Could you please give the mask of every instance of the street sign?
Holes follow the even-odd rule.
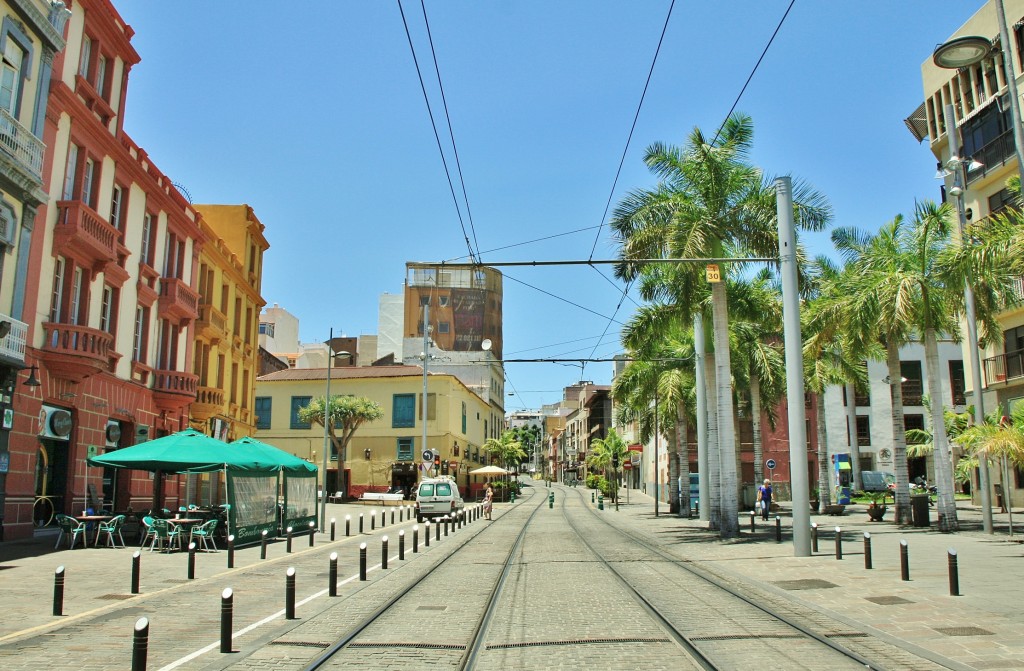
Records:
[[[721,276],[719,266],[716,264],[707,264],[706,269],[706,281],[710,283],[717,283],[721,282]]]
[[[629,470],[633,468],[633,464],[632,462],[627,460],[623,464],[623,468],[627,470]]]
[[[767,469],[772,470],[776,469],[776,463],[774,459],[768,459],[765,464]]]
[[[433,462],[434,458],[433,451],[428,449],[423,451],[422,458],[424,462]]]

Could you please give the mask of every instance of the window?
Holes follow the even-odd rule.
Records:
[[[168,231],[166,238],[166,254],[163,275],[168,278],[182,279],[183,275],[184,251],[184,241],[176,235]]]
[[[113,334],[116,329],[116,310],[117,290],[106,284],[103,289],[101,305],[100,324],[100,329],[108,333]]]
[[[121,186],[115,184],[112,191],[111,206],[109,218],[109,222],[113,227],[122,232],[122,200],[123,192]]]
[[[428,393],[427,398],[427,420],[436,420],[436,394],[432,393]],[[417,417],[422,419],[422,394],[419,394],[417,398]]]
[[[858,446],[871,446],[870,427],[870,416],[856,416],[856,426],[857,442]]]
[[[949,371],[952,401],[954,405],[966,405],[965,392],[965,380],[964,365],[962,360],[949,360]]]
[[[92,45],[92,40],[87,36],[83,36],[78,73],[81,77],[88,79],[88,74],[91,57]]]
[[[988,197],[988,207],[990,215],[998,214],[1007,208],[1013,206],[1013,195],[1009,190],[1005,188]]]
[[[132,360],[138,362],[144,363],[146,355],[147,334],[149,314],[149,308],[139,306],[136,310],[135,322],[133,338],[133,349]]]
[[[105,91],[104,93],[107,65],[107,59],[101,56],[98,60],[97,65],[97,71],[95,84],[94,88],[101,97],[105,98]]]
[[[144,216],[143,222],[140,258],[141,262],[151,267],[153,266],[151,257],[153,228],[152,223],[152,215],[147,212]]]
[[[52,290],[50,321],[55,323],[60,321],[63,297],[63,288],[66,262],[63,257],[57,257],[55,263]]]
[[[255,397],[255,403],[256,425],[257,430],[264,429],[271,429],[272,397]]]
[[[70,144],[68,150],[64,182],[62,193],[62,200],[71,200],[74,194],[74,187],[75,171],[77,167],[79,147],[74,144]]]
[[[430,299],[429,295],[420,295],[419,299],[420,301],[420,306],[425,306],[429,305],[430,301]]]
[[[88,206],[93,207],[93,192],[95,165],[94,161],[90,158],[86,158],[83,175],[82,188],[80,196],[80,200]]]
[[[450,332],[449,322],[438,322],[438,334],[446,334]]]
[[[442,307],[447,307],[449,304],[449,296],[447,295],[440,295],[439,298],[439,305]]]
[[[397,438],[397,460],[402,461],[412,461],[414,458],[414,438]]]
[[[393,401],[392,424],[393,428],[409,428],[415,426],[416,410],[415,411],[416,394],[394,394]]]
[[[299,418],[299,411],[311,403],[312,397],[306,396],[291,396],[290,425],[291,429],[310,429],[312,425],[308,422],[302,422]]]
[[[84,277],[82,268],[76,267],[74,271],[69,315],[69,323],[78,325],[80,323]]]
[[[461,402],[461,430],[463,434],[466,434],[467,428],[467,407],[465,402]]]
[[[918,360],[916,361],[900,361],[901,376],[906,380],[902,384],[903,406],[918,406],[923,404],[923,387],[922,362]]]
[[[270,337],[274,337],[274,328],[275,324],[270,322],[259,322],[259,334],[264,335]]]
[[[908,432],[912,430],[924,430],[925,426],[924,419],[924,415],[920,414],[904,414],[904,422],[905,430]],[[911,442],[908,438],[907,443]]]
[[[24,52],[15,40],[8,34],[6,39],[0,72],[0,107],[17,118],[19,97],[22,80],[22,65],[24,57]]]

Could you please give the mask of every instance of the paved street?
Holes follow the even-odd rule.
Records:
[[[369,584],[353,580],[360,542],[367,542],[370,567],[380,561],[379,506],[375,536],[344,538],[344,515],[369,514],[369,506],[329,504],[329,515],[338,518],[338,540],[331,544],[322,536],[311,550],[306,537],[295,538],[291,557],[282,541],[271,545],[262,563],[258,546],[238,550],[235,570],[226,569],[226,552],[198,556],[196,581],[186,580],[187,554],[142,553],[142,595],[129,595],[132,549],[52,550],[54,538],[0,544],[0,573],[5,609],[0,622],[0,667],[7,669],[123,669],[129,667],[132,625],[142,615],[151,618],[150,668],[283,668],[254,650],[288,648],[281,643],[293,630],[296,641],[306,643],[300,628],[332,606],[349,616],[371,611],[392,590],[430,566],[457,545],[444,538],[427,553],[411,558],[411,522],[406,521],[408,571],[371,572]],[[786,541],[776,543],[774,525],[757,527],[752,535],[746,521],[740,539],[721,542],[698,521],[669,516],[665,505],[655,518],[651,498],[634,491],[617,513],[610,504],[602,513],[611,522],[655,540],[667,549],[718,575],[749,581],[801,608],[815,610],[898,644],[922,657],[955,659],[952,669],[1024,669],[1024,587],[1010,578],[1024,557],[1024,548],[1006,533],[1006,515],[997,515],[997,533],[990,537],[980,532],[980,513],[970,507],[958,511],[965,530],[954,535],[868,522],[862,507],[850,506],[843,517],[812,516],[821,526],[818,554],[807,558],[793,558],[786,505],[781,513]],[[229,586],[235,589],[235,655],[218,653],[220,590]],[[298,569],[298,621],[283,620],[284,571],[289,565]],[[53,571],[60,564],[68,569],[63,617],[52,617]],[[551,590],[550,597],[566,605],[587,587],[572,571],[562,575],[560,591]],[[325,598],[328,553],[339,553],[340,599]],[[957,548],[961,596],[949,596],[946,549]],[[899,540],[908,541],[911,581],[900,580]],[[862,532],[872,534],[874,569],[864,569]],[[530,613],[507,614],[522,627],[543,616],[538,607],[524,606]],[[554,487],[556,497],[580,497],[589,506],[589,490]],[[608,615],[597,604],[587,610],[598,632]],[[844,529],[843,560],[835,559],[834,526]],[[391,537],[393,555],[399,526],[390,524],[390,508],[384,532]],[[750,665],[764,659],[765,649],[753,645],[749,651]],[[496,521],[512,508],[508,503],[496,505]],[[458,533],[477,534],[487,523],[477,523]],[[335,631],[343,630],[349,618],[333,617]],[[643,645],[625,651],[643,662]],[[550,540],[548,551],[560,552],[555,538]],[[308,658],[310,650],[296,650],[296,657]],[[521,590],[512,596],[528,604]]]

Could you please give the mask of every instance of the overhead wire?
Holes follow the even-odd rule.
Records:
[[[495,252],[535,243],[547,241],[555,238],[562,237],[597,228],[600,227],[596,225],[581,228],[561,233],[554,234],[534,239],[511,244],[489,249],[481,253],[478,249],[478,254]],[[444,263],[453,263],[467,258],[467,256],[459,256],[441,262]]]
[[[469,239],[459,203],[455,191],[450,170],[443,150],[434,116],[414,47],[409,28],[401,1],[397,0],[398,6],[417,74],[435,138],[444,168],[455,207],[461,230],[471,258],[475,260],[475,255],[473,246]]]
[[[622,322],[618,322],[612,317],[610,318],[596,311],[557,295],[525,282],[505,273],[502,278],[508,279],[556,299],[605,319],[624,325]]]

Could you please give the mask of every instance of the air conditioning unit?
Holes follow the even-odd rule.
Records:
[[[150,427],[146,425],[137,425],[135,431],[135,442],[136,444],[148,441],[150,438]]]

